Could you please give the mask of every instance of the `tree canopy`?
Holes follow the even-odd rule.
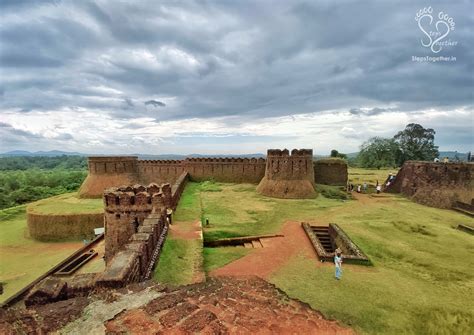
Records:
[[[438,147],[434,145],[434,136],[436,132],[430,128],[426,129],[419,124],[409,123],[403,131],[399,131],[394,137],[395,142],[398,144],[400,152],[398,162],[401,166],[406,160],[421,160],[430,161],[439,156]]]
[[[397,157],[399,153],[399,149],[397,144],[393,139],[377,137],[373,137],[367,141],[362,144],[361,149],[358,156],[359,162],[363,167],[374,168],[380,169],[382,167],[393,167],[397,165]]]
[[[434,145],[434,136],[436,132],[430,128],[426,129],[420,125],[415,123],[411,123],[406,126],[404,130],[400,131],[392,138],[373,137],[361,145],[360,151],[357,157],[357,161],[362,167],[373,168],[400,166],[407,160],[417,160],[430,161],[439,156],[438,147]]]

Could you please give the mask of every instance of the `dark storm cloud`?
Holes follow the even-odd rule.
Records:
[[[394,110],[383,106],[389,105],[408,112],[432,108],[451,109],[472,105],[474,82],[473,16],[468,14],[473,7],[468,2],[434,1],[428,3],[437,11],[443,10],[454,18],[457,27],[448,37],[459,42],[457,46],[443,50],[440,55],[457,57],[456,62],[424,63],[412,62],[412,56],[434,55],[420,45],[422,35],[414,18],[417,11],[428,4],[424,1],[277,1],[158,2],[153,1],[121,2],[105,1],[2,1],[0,36],[0,69],[2,73],[0,85],[0,108],[25,112],[62,110],[72,106],[86,110],[100,111],[115,119],[155,118],[159,109],[146,106],[164,107],[160,121],[231,116],[247,121],[257,118],[337,110],[344,110],[361,117],[373,116]]]
[[[150,105],[154,107],[165,107],[166,105],[166,104],[160,101],[154,100],[150,100],[143,103],[146,105]]]
[[[394,111],[396,109],[390,108],[382,108],[377,107],[369,109],[352,108],[349,110],[350,114],[357,115],[371,116],[385,113]]]

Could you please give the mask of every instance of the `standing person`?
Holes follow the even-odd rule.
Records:
[[[335,264],[335,278],[338,280],[340,280],[342,275],[342,252],[340,248],[337,248],[335,252],[334,262]]]
[[[363,188],[362,188],[365,194],[366,191],[367,193],[367,184],[365,181],[363,184]]]
[[[376,189],[377,194],[379,194],[381,191],[381,185],[377,184]]]
[[[361,193],[361,186],[360,183],[357,187],[357,193]]]

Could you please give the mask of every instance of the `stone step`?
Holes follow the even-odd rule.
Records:
[[[244,243],[244,247],[247,248],[253,248],[253,247],[252,243],[248,242],[250,243]]]
[[[251,242],[254,249],[255,248],[261,248],[263,247],[259,240],[255,240]]]
[[[264,247],[268,247],[270,246],[272,242],[272,238],[263,238],[259,240],[262,246],[262,247],[266,248]]]
[[[328,232],[329,229],[327,228],[316,228],[312,227],[311,229],[315,232]]]
[[[470,211],[457,207],[453,207],[453,209],[459,212],[469,216],[472,217],[474,217],[474,213]]]

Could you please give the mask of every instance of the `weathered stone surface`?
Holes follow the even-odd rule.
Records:
[[[25,299],[25,305],[29,306],[49,303],[65,299],[67,295],[67,283],[63,280],[58,278],[52,277],[47,277],[36,285],[30,292]]]
[[[442,208],[451,208],[457,200],[466,203],[470,203],[474,197],[474,163],[441,163],[429,162],[409,161],[404,164],[395,178],[394,182],[384,189],[389,192],[395,192],[402,193],[411,198],[415,201],[430,206]]]
[[[257,188],[257,192],[264,195],[273,197],[293,199],[304,198],[311,198],[316,196],[314,185],[314,175],[312,150],[308,149],[292,150],[291,156],[287,149],[282,150],[272,149],[267,151],[267,158],[265,176],[260,182]]]

